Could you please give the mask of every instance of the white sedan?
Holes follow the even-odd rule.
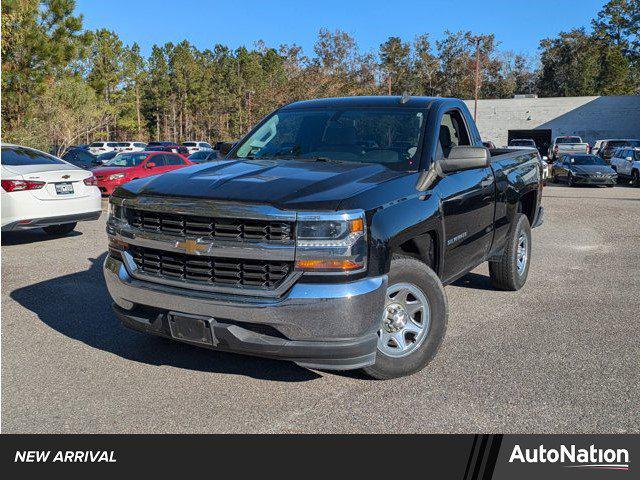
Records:
[[[82,169],[51,155],[26,147],[3,144],[1,160],[1,187],[0,191],[1,211],[1,231],[11,231],[35,228],[42,228],[45,232],[56,235],[69,233],[74,229],[78,221],[97,220],[101,213],[101,194],[97,186],[97,181],[91,172]]]

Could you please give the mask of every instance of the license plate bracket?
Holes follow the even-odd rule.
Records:
[[[74,192],[73,184],[70,182],[67,182],[63,183],[56,183],[55,186],[56,190],[56,194],[61,195],[72,195]]]
[[[210,346],[216,346],[218,342],[213,332],[212,326],[215,322],[214,318],[197,316],[179,313],[170,312],[168,315],[168,320],[171,336],[177,340],[190,342]]]

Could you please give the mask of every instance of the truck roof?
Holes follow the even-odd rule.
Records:
[[[352,97],[341,97],[325,98],[299,101],[283,106],[282,109],[315,108],[331,107],[380,108],[397,107],[426,109],[446,102],[464,103],[461,100],[452,98],[409,96],[405,102],[401,104],[402,96],[354,96]]]

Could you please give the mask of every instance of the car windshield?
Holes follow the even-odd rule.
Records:
[[[204,151],[198,151],[191,154],[188,158],[189,160],[194,161],[203,160],[207,158],[210,154],[210,152]]]
[[[398,109],[346,109],[316,108],[312,109],[288,110],[280,111],[270,117],[252,134],[246,138],[235,152],[235,158],[260,159],[298,159],[318,161],[342,161],[383,164],[390,168],[404,171],[417,169],[423,122],[425,112],[421,111]]]
[[[582,143],[580,138],[578,137],[560,137],[556,139],[556,143],[559,144],[567,144],[578,143]]]
[[[627,147],[625,146],[634,147],[640,147],[640,140],[620,140],[618,141],[609,141],[607,144],[607,149],[609,149],[619,147]]]
[[[125,153],[123,154],[118,154],[112,159],[103,164],[104,166],[127,167],[135,167],[140,165],[144,161],[148,154],[140,153]]]
[[[535,146],[535,142],[531,140],[513,140],[508,144],[511,146],[531,146],[531,147]]]
[[[94,142],[90,144],[90,147],[101,147],[105,144],[102,142]]]
[[[107,160],[114,158],[117,154],[116,150],[111,152],[107,152],[99,155],[98,156],[97,158],[102,161]]]
[[[608,164],[598,156],[592,155],[579,155],[575,156],[571,156],[567,158],[568,163],[575,165],[600,165],[604,166]]]
[[[1,164],[9,166],[43,165],[50,164],[64,164],[64,162],[50,155],[34,150],[22,147],[2,147]]]
[[[188,147],[193,147],[197,146],[197,143],[193,142],[183,142],[182,145]]]

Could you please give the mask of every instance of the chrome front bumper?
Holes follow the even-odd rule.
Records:
[[[132,278],[123,262],[108,255],[104,265],[104,274],[108,289],[115,302],[114,308],[121,321],[130,328],[162,336],[171,336],[166,321],[169,313],[188,314],[214,319],[215,337],[220,339],[217,349],[290,360],[307,367],[335,369],[351,369],[373,364],[387,284],[387,276],[367,278],[353,282],[329,284],[303,283],[304,276],[281,298],[254,297],[216,293],[176,287]],[[281,335],[271,335],[258,327],[273,329]]]

